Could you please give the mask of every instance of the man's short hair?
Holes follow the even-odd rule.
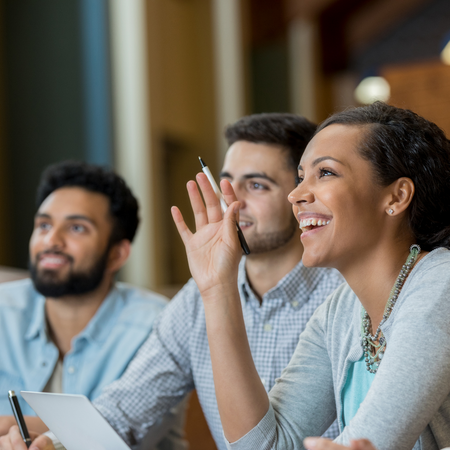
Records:
[[[229,146],[238,141],[246,141],[255,143],[275,145],[287,150],[288,156],[287,161],[290,167],[296,172],[301,157],[308,143],[314,135],[317,126],[304,117],[288,113],[263,113],[244,116],[233,124],[227,126],[225,130],[225,137]]]
[[[109,210],[114,222],[110,239],[110,245],[125,239],[133,241],[139,222],[138,210],[139,210],[138,202],[125,182],[123,178],[110,169],[77,161],[66,161],[49,166],[42,174],[38,187],[36,200],[38,208],[51,193],[60,188],[67,187],[79,187],[89,191],[104,194],[109,200]]]

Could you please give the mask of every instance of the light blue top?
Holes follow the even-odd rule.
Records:
[[[163,296],[117,282],[87,326],[72,342],[72,349],[63,359],[63,393],[82,394],[92,400],[99,396],[103,388],[121,376],[128,364],[151,331],[154,320],[165,306],[167,301]],[[48,336],[45,315],[45,299],[34,288],[30,279],[0,284],[0,415],[11,415],[11,409],[7,396],[8,390],[15,390],[18,394],[21,390],[42,391],[52,374],[59,356],[58,350]],[[23,399],[18,395],[24,415],[34,415],[33,411]]]
[[[366,396],[373,381],[375,374],[369,372],[366,368],[366,365],[363,354],[363,357],[350,365],[347,376],[347,379],[341,395],[342,399],[342,410],[343,414],[342,421],[344,426],[347,426],[355,415]]]

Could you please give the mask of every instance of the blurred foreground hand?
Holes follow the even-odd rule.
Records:
[[[0,437],[0,450],[28,450],[26,445],[23,440],[20,434],[19,429],[17,425],[11,427],[7,435]],[[29,450],[55,450],[51,439],[46,436],[30,431],[30,436],[32,440],[32,443]]]
[[[370,441],[366,439],[352,440],[349,447],[348,447],[335,443],[328,439],[311,437],[304,440],[304,445],[307,450],[365,450],[377,450]]]

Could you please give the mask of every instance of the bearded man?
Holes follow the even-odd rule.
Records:
[[[6,395],[9,390],[26,390],[87,395],[92,400],[99,396],[104,387],[120,377],[152,329],[154,320],[166,305],[166,299],[158,294],[113,281],[115,275],[127,260],[138,224],[138,202],[122,178],[113,172],[100,167],[76,162],[65,162],[50,167],[43,173],[37,193],[37,211],[29,246],[29,266],[31,279],[1,284],[0,292],[0,435],[6,434],[15,421]],[[29,429],[41,432],[48,430],[24,400],[18,395]]]

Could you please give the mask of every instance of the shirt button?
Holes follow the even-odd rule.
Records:
[[[264,323],[264,331],[268,332],[272,331],[272,325],[270,323],[266,323],[265,325]]]
[[[75,368],[73,366],[69,366],[68,368],[68,372],[69,374],[73,374],[75,372]]]
[[[295,300],[291,302],[291,304],[294,308],[298,306],[299,304],[299,302]]]

